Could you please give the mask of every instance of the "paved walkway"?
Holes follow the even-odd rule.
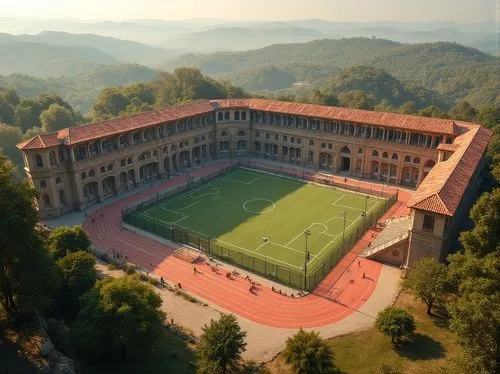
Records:
[[[187,263],[171,255],[174,248],[151,238],[121,228],[121,209],[164,189],[185,183],[185,176],[179,176],[163,184],[121,199],[100,208],[89,215],[83,225],[95,246],[106,251],[116,250],[124,253],[128,260],[173,283],[181,283],[183,289],[205,300],[221,309],[232,312],[243,318],[265,326],[288,329],[307,328],[316,328],[329,325],[344,319],[359,310],[373,294],[381,275],[383,264],[360,258],[358,265],[357,255],[377,233],[370,230],[325,278],[312,294],[298,298],[285,297],[273,291],[265,284],[259,285],[253,293],[249,292],[249,282],[241,277],[227,279],[225,275],[226,270],[223,266],[219,273],[212,272],[209,266],[198,265],[201,273],[194,274],[192,264]],[[409,194],[400,192],[400,200],[385,214],[384,219],[406,212],[404,206]],[[227,165],[226,161],[196,171],[192,174],[200,176]],[[367,182],[357,181],[361,185],[376,188],[377,186]]]

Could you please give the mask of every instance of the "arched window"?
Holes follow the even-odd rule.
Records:
[[[113,170],[113,164],[108,164],[107,169],[109,171]]]
[[[46,182],[45,180],[41,180],[40,183],[39,182],[41,188],[46,188],[47,186]]]
[[[49,153],[50,165],[52,166],[56,165],[57,161],[56,159],[56,155],[54,151],[52,151]]]
[[[363,148],[359,148],[358,150],[358,154],[363,154]]]
[[[351,154],[349,153],[351,153],[350,149],[346,146],[344,146],[343,148],[342,146],[341,153]]]
[[[235,111],[234,114],[234,120],[239,121],[240,119],[240,113],[239,111]]]
[[[328,147],[330,150],[334,148],[333,147],[332,143],[330,143],[329,142]]]
[[[43,195],[42,198],[43,203],[44,207],[46,207],[50,208],[52,206],[51,204],[50,197],[47,195]]]
[[[376,150],[375,149],[372,153],[373,158],[374,157],[378,157],[379,155],[378,151]]]
[[[100,171],[101,173],[105,173],[106,171],[106,170],[105,166],[101,166]]]
[[[227,137],[228,135],[226,131],[222,131],[221,133],[221,137]]]
[[[383,158],[388,158],[388,153],[387,152],[383,152],[382,157]]]
[[[87,178],[87,176],[85,172],[82,172],[81,175],[81,179],[83,180]]]
[[[239,131],[238,134],[238,136],[245,136],[245,132],[243,131]]]
[[[321,143],[321,148],[326,148],[326,143]]]
[[[95,170],[93,169],[91,169],[88,174],[89,177],[95,177]]]
[[[310,140],[309,143],[310,146],[314,146],[314,140]]]
[[[220,112],[218,114],[218,121],[223,121],[223,114],[224,113]]]
[[[62,204],[66,205],[65,191],[61,190],[59,192],[59,199]]]
[[[245,121],[247,119],[247,115],[246,111],[242,111],[241,114],[241,120]]]
[[[227,110],[224,114],[224,120],[228,121],[229,119],[230,121],[230,112],[228,111]]]
[[[392,153],[392,160],[398,160],[398,156],[395,152],[393,155]]]
[[[56,184],[60,184],[61,183],[61,179],[62,178],[58,177],[56,179]]]
[[[411,161],[411,157],[407,155],[406,157],[405,155],[404,162],[406,163],[410,163]]]
[[[416,164],[420,164],[420,159],[417,157],[416,156],[413,160],[414,163]]]
[[[43,160],[41,155],[40,154],[36,154],[35,157],[35,162],[37,167],[43,167]]]

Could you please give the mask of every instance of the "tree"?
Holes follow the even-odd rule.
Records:
[[[306,332],[301,329],[295,335],[287,339],[284,355],[286,362],[292,366],[294,372],[298,374],[311,374],[330,373],[335,372],[333,362],[334,355],[329,345],[320,337],[318,332]]]
[[[473,121],[477,114],[477,110],[470,104],[464,100],[460,100],[454,107],[449,110],[449,116],[453,119],[464,121]]]
[[[433,258],[421,258],[413,267],[407,278],[404,279],[403,288],[407,290],[424,302],[427,306],[427,314],[431,314],[431,310],[435,303],[443,300],[448,290],[448,281],[447,268],[445,265],[438,262]]]
[[[43,110],[41,105],[39,102],[32,99],[24,99],[16,106],[15,111],[15,123],[23,132],[31,128],[41,126],[40,120],[40,116]]]
[[[500,188],[496,188],[491,192],[487,192],[482,195],[479,200],[475,203],[470,212],[470,217],[474,223],[474,229],[462,232],[460,236],[460,241],[464,248],[479,256],[483,256],[491,252],[500,250]]]
[[[421,116],[436,118],[447,118],[447,115],[441,109],[434,105],[431,105],[427,107],[418,111],[417,113],[420,117]]]
[[[56,267],[48,254],[36,229],[38,218],[33,202],[37,195],[35,190],[31,188],[27,182],[15,183],[12,179],[12,166],[5,157],[0,155],[0,217],[2,217],[0,227],[0,302],[8,315],[14,317],[37,311],[50,305],[59,285],[59,281]]]
[[[448,256],[451,277],[455,281],[457,297],[449,303],[448,308],[450,315],[450,329],[456,333],[459,342],[465,351],[466,359],[464,363],[468,372],[481,373],[497,373],[498,338],[500,330],[500,251],[487,254],[483,257],[477,257],[470,250]]]
[[[130,100],[122,93],[121,93],[119,88],[105,88],[101,93],[99,97],[96,101],[93,107],[93,114],[92,116],[96,119],[106,119],[115,117],[120,115],[121,112],[125,110],[130,103]]]
[[[486,127],[491,128],[495,127],[495,126],[500,124],[500,105],[487,105],[482,107],[481,107],[477,116],[477,122],[478,122]]]
[[[75,116],[71,111],[64,107],[58,104],[54,103],[49,106],[49,108],[43,111],[40,116],[40,121],[45,131],[49,132],[56,131],[69,127],[73,126],[76,122]]]
[[[22,161],[21,152],[17,149],[16,145],[22,141],[22,134],[19,128],[0,123],[0,151],[6,156],[17,166],[22,165]]]
[[[407,101],[401,105],[398,109],[398,112],[404,114],[415,114],[416,110],[416,106],[414,102],[412,101]]]
[[[81,251],[69,253],[57,260],[56,264],[61,274],[61,287],[55,301],[55,307],[59,317],[63,318],[67,321],[73,321],[76,317],[80,308],[79,299],[82,295],[93,287],[97,279],[97,274],[95,268],[95,260],[94,256],[87,252]]]
[[[359,109],[371,110],[374,106],[374,102],[373,97],[368,95],[362,91],[355,90],[353,91],[343,92],[338,95],[339,106],[346,107],[352,108]]]
[[[0,96],[0,122],[12,125],[13,124],[14,124],[15,111],[15,107],[6,98],[2,98],[1,94]]]
[[[48,239],[48,247],[51,254],[56,260],[65,256],[67,252],[88,251],[91,245],[91,242],[84,230],[78,224],[73,227],[58,227],[51,232]]]
[[[105,357],[109,360],[118,357],[124,362],[131,353],[139,356],[149,351],[155,341],[162,331],[165,315],[160,309],[162,302],[160,296],[155,293],[151,286],[141,283],[137,276],[118,278],[106,278],[97,282],[91,290],[83,295],[80,301],[81,309],[75,322],[72,327],[72,336],[76,349],[85,357],[91,360]]]
[[[241,358],[241,354],[244,352],[246,345],[246,333],[242,331],[234,315],[228,314],[221,314],[220,320],[211,320],[209,325],[205,325],[202,329],[202,333],[196,355],[197,368],[199,373],[213,374],[220,373],[226,374],[229,368],[237,364]]]
[[[416,327],[414,319],[406,310],[394,307],[388,307],[380,312],[377,317],[375,325],[378,330],[391,338],[391,343],[395,343],[400,338],[409,336],[414,332]]]

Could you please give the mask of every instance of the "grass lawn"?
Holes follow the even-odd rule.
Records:
[[[136,212],[137,218],[168,228],[173,224],[199,233],[216,240],[221,246],[281,265],[297,271],[301,271],[304,261],[305,238],[304,231],[309,228],[311,234],[308,238],[308,248],[311,254],[309,268],[314,268],[325,257],[337,249],[342,240],[345,223],[345,236],[354,231],[364,224],[362,213],[366,209],[370,214],[383,204],[384,200],[333,188],[287,179],[256,171],[244,169],[238,169],[213,180],[193,191],[168,199],[155,206]]]
[[[341,373],[371,374],[380,373],[382,365],[386,364],[401,373],[453,373],[453,364],[461,350],[455,342],[452,332],[448,330],[445,318],[429,316],[425,313],[425,305],[406,293],[402,293],[396,302],[396,306],[406,309],[415,317],[417,328],[415,335],[410,341],[402,343],[395,349],[390,342],[390,339],[373,328],[363,332],[350,334],[328,340],[335,355],[334,363]],[[290,373],[290,369],[280,354],[275,360],[267,365],[272,373],[279,374]]]

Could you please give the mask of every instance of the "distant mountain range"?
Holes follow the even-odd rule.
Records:
[[[235,50],[239,51],[263,47],[269,44],[302,42],[326,38],[377,37],[401,42],[418,43],[442,41],[455,42],[480,49],[491,54],[498,54],[500,50],[498,28],[495,22],[459,24],[445,21],[421,22],[404,22],[392,21],[370,22],[336,22],[314,19],[286,21],[253,21],[187,20],[180,21],[146,20],[88,22],[79,20],[63,19],[42,20],[38,19],[0,18],[0,31],[16,34],[36,34],[45,30],[63,31],[77,34],[88,33],[135,41],[171,49],[179,48],[185,52],[208,52],[226,50]]]

